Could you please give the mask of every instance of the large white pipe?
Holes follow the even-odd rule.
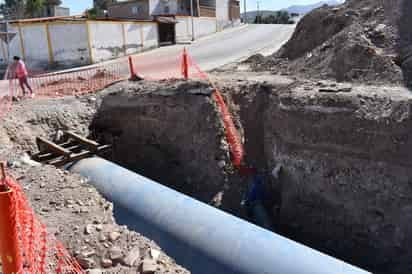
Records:
[[[247,222],[148,179],[101,158],[88,158],[80,161],[72,166],[70,170],[89,178],[91,182],[103,195],[115,204],[115,216],[118,222],[125,224],[158,243],[169,255],[175,258],[177,262],[190,270],[194,274],[367,274],[368,272],[317,251]]]

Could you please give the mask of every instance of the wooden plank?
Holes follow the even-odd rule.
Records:
[[[72,162],[78,161],[94,155],[97,153],[90,151],[88,151],[87,150],[76,154],[72,154],[69,158],[57,159],[48,162],[48,164],[53,165],[57,167],[59,167],[63,166]],[[97,148],[97,152],[102,152],[111,148],[111,145],[103,145]]]
[[[48,149],[50,149],[50,151],[54,152],[59,155],[64,155],[62,156],[68,157],[71,153],[70,151],[60,146],[56,145],[56,144],[45,139],[41,137],[37,137],[36,140],[38,142],[42,143],[47,146]]]
[[[99,145],[97,142],[90,140],[79,135],[71,131],[66,131],[65,133],[70,137],[73,139],[86,146],[93,151],[96,151]]]
[[[34,154],[32,157],[34,160],[42,162],[58,157],[58,156],[60,156],[53,152],[45,153],[39,153],[41,152]],[[77,144],[78,145],[73,145],[73,144],[69,147],[63,147],[66,149],[70,151],[72,152],[70,153],[74,153],[73,151],[81,148],[81,145]],[[61,146],[61,144],[58,145]]]

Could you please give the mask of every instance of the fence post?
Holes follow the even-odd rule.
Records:
[[[182,70],[184,78],[184,79],[188,80],[189,78],[189,63],[188,56],[186,48],[186,46],[183,51]]]
[[[0,213],[0,254],[2,262],[2,269],[4,274],[9,274],[20,273],[22,266],[22,262],[19,250],[17,230],[15,214],[16,214],[15,209],[13,205],[13,191],[9,189],[6,184],[6,175],[4,171],[4,163],[0,163]]]
[[[133,62],[132,56],[129,56],[128,60],[129,60],[130,75],[130,79],[133,80],[137,78],[137,76]]]

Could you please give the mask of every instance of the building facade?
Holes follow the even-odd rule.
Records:
[[[219,20],[224,21],[231,21],[240,19],[240,6],[239,1],[233,0],[130,0],[109,4],[107,8],[108,17],[112,18],[131,19],[151,20],[158,16],[191,16],[191,1],[193,1],[193,15],[196,17],[215,17]]]

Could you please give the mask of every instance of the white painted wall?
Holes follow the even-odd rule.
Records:
[[[16,33],[15,37],[9,41],[10,47],[10,57],[12,60],[13,56],[19,56],[23,57],[23,56],[21,48],[19,31],[17,26],[10,25],[9,27],[9,31],[13,33]],[[0,63],[3,64],[7,63],[7,53],[8,49],[7,44],[0,39]]]
[[[143,25],[141,24],[129,23],[131,24],[124,24],[126,39],[126,46],[125,44],[126,50],[126,54],[131,54],[136,53],[142,51],[143,45],[142,41],[143,33]]]
[[[195,33],[195,37],[198,38],[212,34],[217,32],[217,23],[216,18],[202,17],[201,17],[194,18]]]
[[[158,47],[159,45],[158,28],[156,23],[144,23],[143,25],[142,23],[143,31],[143,40],[144,38],[143,47],[144,49],[148,49]]]
[[[216,17],[218,21],[229,21],[229,0],[217,0],[216,3]]]
[[[91,41],[93,61],[96,62],[100,62],[106,60],[113,59],[124,55],[123,40],[123,31],[121,23],[117,23],[101,22],[96,21],[94,22],[89,22],[90,37]]]
[[[53,57],[55,64],[65,66],[85,65],[90,63],[90,55],[88,46],[87,27],[86,23],[82,22],[83,23],[69,23],[49,24],[49,28],[52,48],[53,52]]]
[[[190,41],[192,37],[191,30],[191,28],[190,17],[176,17],[177,24],[176,25],[176,42],[178,43]]]
[[[233,22],[229,20],[229,9],[230,1],[228,0],[217,0],[216,3],[216,11],[217,25],[218,31],[221,31],[225,29],[233,26]]]
[[[35,67],[43,67],[49,65],[49,56],[48,43],[46,29],[45,24],[35,24],[31,25],[21,25],[22,36],[24,37],[25,59],[28,66]]]
[[[217,32],[217,22],[215,18],[203,17],[194,17],[195,39],[202,37],[212,34]],[[176,42],[180,43],[181,42],[186,42],[191,40],[192,36],[192,25],[190,17],[175,17],[178,22],[176,25]]]

